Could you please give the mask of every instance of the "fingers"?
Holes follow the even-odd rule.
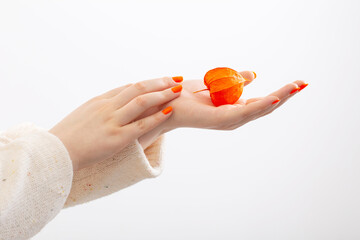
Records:
[[[241,98],[240,98],[234,103],[237,104],[242,105],[246,105],[246,101],[248,100]]]
[[[280,103],[276,106],[279,107],[283,104],[290,98],[294,96],[300,91],[308,85],[303,81],[301,80],[298,80],[286,85],[280,89],[276,91],[269,95],[276,96],[280,99]]]
[[[126,136],[126,139],[121,139],[124,141],[132,141],[139,138],[141,136],[155,128],[161,124],[169,118],[172,114],[172,107],[167,107],[161,111],[149,116],[136,121],[132,123],[126,125],[122,127],[122,131],[126,131],[126,134],[120,134],[118,135],[122,137]]]
[[[299,80],[292,83],[287,84],[283,87],[276,91],[268,95],[271,96],[276,96],[281,99],[283,99],[288,96],[289,96],[294,93],[296,93],[299,89],[299,85],[301,85],[305,84],[304,81]]]
[[[269,108],[263,110],[263,111],[256,113],[257,114],[256,118],[266,115],[272,112],[283,104],[290,98],[307,86],[304,81],[300,80],[298,80],[286,85],[268,96],[269,97],[271,96],[276,97],[280,100],[279,101],[275,103]]]
[[[251,71],[241,71],[243,72],[239,72],[243,77],[246,81],[244,84],[245,86],[251,83],[256,77],[256,73]]]
[[[112,97],[118,94],[124,90],[125,89],[132,85],[131,83],[117,88],[116,88],[104,93],[105,94],[101,94],[99,97],[103,98],[107,98],[107,99]]]
[[[225,111],[225,115],[224,113],[220,120],[222,122],[231,124],[233,126],[238,126],[244,124],[249,121],[253,119],[255,115],[265,111],[277,104],[272,104],[278,100],[279,100],[277,97],[273,96],[269,96],[262,98],[262,99],[246,105],[240,105],[230,110],[232,111]]]
[[[279,102],[275,103],[273,107],[266,110],[261,113],[257,114],[256,118],[258,118],[264,116],[273,112],[273,111],[281,106],[289,99],[306,87],[308,84],[301,80],[297,80],[290,84],[285,85],[284,87],[278,90],[271,94],[272,95],[274,96],[276,94],[279,98]]]
[[[242,110],[242,114],[245,116],[253,116],[260,113],[265,111],[273,107],[274,104],[278,103],[278,102],[280,99],[278,97],[274,96],[268,96],[252,103],[247,104]]]
[[[136,97],[124,106],[116,111],[117,118],[120,125],[125,125],[135,119],[148,109],[168,102],[180,96],[182,88],[182,85],[179,85],[160,92],[153,92],[142,95]]]
[[[304,81],[300,80],[296,81],[286,85],[278,90],[269,95],[265,97],[254,98],[246,100],[246,105],[239,105],[231,110],[227,112],[221,117],[220,122],[228,122],[227,129],[234,129],[250,121],[258,118],[268,114],[272,112],[279,107],[291,97],[306,87],[307,85]]]
[[[280,105],[286,101],[289,97],[293,97],[292,96],[299,91],[296,89],[300,89],[300,85],[301,86],[307,85],[302,80],[298,80],[294,82],[286,85],[280,89],[268,95],[269,96],[275,96],[279,98],[281,102]],[[258,97],[254,98],[248,99],[246,101],[246,105],[263,99],[265,97]],[[303,86],[302,90],[304,88]]]
[[[161,78],[149,80],[138,82],[132,85],[125,89],[119,94],[115,96],[114,97],[114,104],[116,108],[119,108],[123,106],[138,96],[148,93],[157,91],[161,91],[174,86],[178,85],[178,83],[182,81],[182,77],[165,77]]]
[[[249,104],[263,99],[265,97],[257,97],[259,98],[255,98],[247,99],[246,101],[246,105],[248,105]]]
[[[288,98],[293,96],[307,86],[302,80],[298,80],[294,82],[286,85],[280,89],[268,95],[269,96],[274,96],[279,98],[281,102],[280,104],[284,103]],[[256,98],[247,99],[246,101],[246,105],[260,100],[264,98],[265,97],[258,97]],[[301,87],[302,85],[302,89]]]

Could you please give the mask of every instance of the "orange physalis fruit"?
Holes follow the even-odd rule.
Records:
[[[204,79],[204,84],[206,85],[207,89],[200,90],[195,92],[194,93],[206,90],[209,90],[210,94],[211,100],[215,106],[218,106],[228,104],[233,104],[239,99],[242,94],[245,81],[246,81],[239,72],[229,68],[222,67],[220,68],[216,68],[209,71],[205,74]]]

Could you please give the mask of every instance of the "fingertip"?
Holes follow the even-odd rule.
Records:
[[[183,88],[182,85],[178,85],[176,86],[171,88],[172,92],[175,93],[181,92]]]
[[[308,86],[308,83],[305,83],[301,85],[299,91],[303,90],[304,88]]]
[[[278,103],[279,101],[280,103],[280,98],[276,96],[268,96],[267,102],[269,105],[273,105]]]
[[[303,80],[297,80],[292,83],[294,83],[299,87],[304,84],[305,84],[305,81]]]
[[[249,71],[241,71],[243,72],[239,72],[244,79],[246,80],[245,85],[246,85],[252,82],[256,77],[256,76],[255,72]]]
[[[180,82],[181,84],[182,78],[181,76],[170,77],[172,76],[165,76],[161,78],[164,84],[163,87],[167,88],[175,86],[177,86]]]
[[[177,83],[179,83],[183,81],[183,76],[176,76],[172,77],[172,80],[176,82]]]
[[[276,104],[276,103],[280,102],[280,99],[276,99],[278,100],[274,100],[272,103],[272,105]]]
[[[298,87],[294,89],[289,93],[292,94],[293,94],[299,91],[301,89]]]
[[[168,115],[172,112],[173,108],[170,106],[166,107],[166,108],[162,110],[162,112],[164,115]]]

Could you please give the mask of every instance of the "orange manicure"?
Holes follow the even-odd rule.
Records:
[[[281,100],[278,99],[273,102],[271,103],[274,104],[275,104],[279,102]]]
[[[254,76],[254,80],[255,79],[257,75],[255,74],[257,73],[253,72]]]
[[[296,88],[289,93],[292,94],[298,91],[300,88]]]
[[[182,82],[183,81],[183,77],[181,76],[176,76],[171,78],[176,82]]]
[[[306,84],[304,84],[301,86],[300,87],[299,91],[300,91],[309,85],[308,84],[307,82]]]
[[[175,93],[180,92],[182,89],[182,85],[177,85],[179,86],[176,86],[170,89]]]
[[[165,113],[165,115],[171,112],[172,111],[172,107],[170,106],[168,107],[163,110],[162,111],[164,115]]]

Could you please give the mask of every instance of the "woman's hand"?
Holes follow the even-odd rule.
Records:
[[[114,89],[88,101],[71,113],[54,127],[49,132],[57,136],[63,143],[66,147],[73,162],[74,170],[80,169],[110,157],[119,152],[131,142],[158,126],[162,124],[172,115],[170,106],[162,111],[155,111],[151,114],[145,117],[138,117],[148,109],[159,109],[170,101],[180,96],[181,86],[176,87],[178,78],[165,77],[164,78],[149,80],[128,85]]]
[[[170,119],[139,138],[139,142],[145,147],[151,144],[156,137],[164,133],[180,127],[188,127],[212,129],[223,130],[233,130],[251,121],[270,113],[279,107],[300,90],[308,85],[300,80],[286,85],[280,89],[265,97],[246,99],[239,99],[237,103],[215,107],[211,101],[208,91],[193,93],[195,91],[206,88],[202,80],[183,81],[183,91],[180,97],[161,107],[164,107],[170,104],[176,109]],[[245,71],[240,73],[247,80],[245,86],[253,81],[256,76],[252,71]],[[144,114],[149,114],[152,112],[148,112]]]

